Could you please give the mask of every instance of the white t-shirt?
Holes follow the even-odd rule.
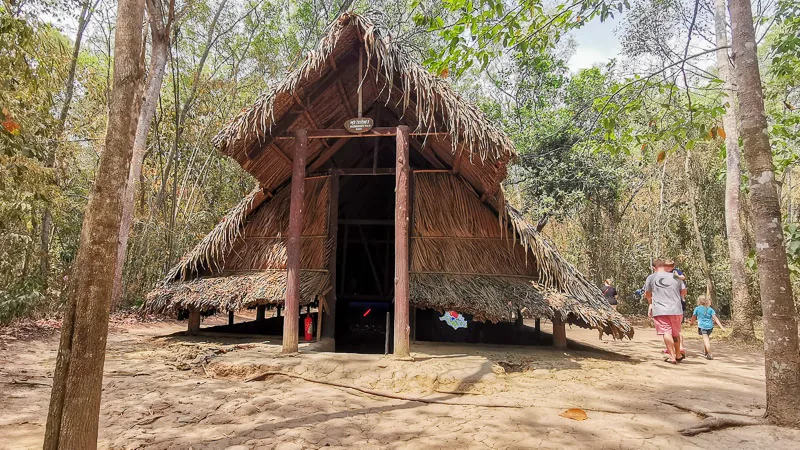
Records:
[[[652,293],[653,316],[672,315],[682,315],[683,311],[681,305],[681,291],[683,288],[683,282],[679,279],[675,278],[671,272],[657,272],[648,276],[645,283],[645,291]]]

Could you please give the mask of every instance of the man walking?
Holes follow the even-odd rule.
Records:
[[[654,262],[655,272],[648,277],[645,283],[645,296],[649,302],[648,315],[653,318],[658,336],[663,336],[669,355],[667,362],[674,364],[683,359],[681,352],[681,322],[683,317],[681,305],[681,298],[686,295],[686,290],[681,280],[674,277],[671,271],[672,267],[666,267],[664,261],[659,259]]]

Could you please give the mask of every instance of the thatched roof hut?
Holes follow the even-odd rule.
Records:
[[[163,282],[146,298],[145,309],[159,314],[186,309],[228,311],[268,304],[281,305],[287,297],[287,266],[292,272],[290,210],[298,212],[299,298],[300,305],[318,302],[331,312],[347,301],[393,301],[404,275],[395,265],[408,256],[408,298],[413,307],[466,313],[481,321],[509,321],[516,315],[549,319],[602,330],[617,337],[632,337],[632,327],[605,302],[599,289],[564,259],[504,198],[501,186],[509,162],[516,156],[512,143],[475,106],[463,100],[446,81],[429,73],[394,42],[386,30],[360,15],[344,14],[328,28],[324,37],[297,68],[247,110],[243,111],[213,139],[216,146],[259,180],[259,186],[231,210],[213,230],[171,270]],[[373,119],[374,129],[354,134],[340,128],[346,120],[361,116]],[[400,234],[398,216],[406,206],[408,226]],[[400,197],[401,186],[410,186],[408,203]],[[402,185],[403,166],[411,173],[409,184]],[[295,189],[302,194],[302,203],[290,200]],[[400,145],[405,145],[408,161],[404,161]],[[307,138],[307,148],[297,142]]]

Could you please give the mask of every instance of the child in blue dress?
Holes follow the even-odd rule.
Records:
[[[696,320],[698,324],[698,334],[702,336],[704,343],[704,357],[709,360],[713,359],[710,346],[710,336],[713,331],[715,322],[723,331],[726,331],[725,327],[721,324],[715,311],[711,306],[710,298],[703,296],[699,296],[697,300],[698,305],[694,310],[692,318],[692,324]]]

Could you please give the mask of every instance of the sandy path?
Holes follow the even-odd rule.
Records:
[[[688,342],[690,359],[677,368],[661,362],[660,345],[651,329],[638,329],[634,342],[598,343],[596,333],[572,328],[567,335],[573,341],[594,346],[562,353],[548,348],[422,344],[413,346],[414,362],[397,361],[378,355],[330,354],[307,351],[298,357],[281,357],[275,338],[233,338],[168,336],[183,329],[183,323],[115,327],[110,335],[101,416],[101,448],[210,449],[354,447],[361,448],[566,448],[797,448],[800,431],[763,426],[725,430],[693,437],[682,437],[676,430],[699,423],[699,416],[662,403],[664,399],[687,407],[757,416],[764,410],[763,359],[759,353],[718,345],[714,362],[698,358],[699,341]],[[0,342],[0,448],[40,448],[58,336],[30,340]],[[267,369],[388,392],[469,403],[520,406],[516,408],[443,405],[389,399],[282,376],[247,383],[242,380]],[[559,412],[574,407],[586,409],[589,419],[580,422],[560,417]]]

